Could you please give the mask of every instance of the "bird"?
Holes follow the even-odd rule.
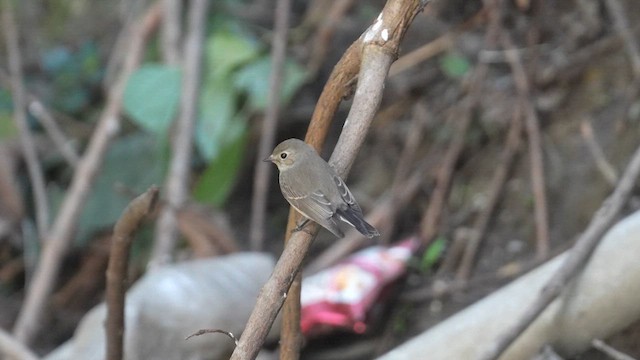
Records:
[[[293,230],[300,230],[310,220],[316,222],[339,238],[344,238],[344,234],[338,225],[339,221],[345,222],[353,227],[369,239],[380,235],[378,230],[364,220],[362,211],[352,194],[342,179],[338,176],[333,168],[323,159],[317,153],[310,145],[298,139],[292,138],[282,142],[275,147],[271,155],[263,160],[273,162],[279,170],[279,184],[284,197],[294,209],[306,218],[306,219]]]

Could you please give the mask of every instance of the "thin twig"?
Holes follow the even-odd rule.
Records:
[[[261,136],[255,166],[255,175],[253,185],[253,192],[250,227],[250,246],[253,251],[262,251],[265,232],[264,227],[270,176],[272,171],[272,164],[263,161],[270,153],[274,146],[280,106],[280,96],[283,80],[285,64],[291,2],[290,0],[277,0],[275,14],[275,27],[271,52],[272,64],[269,82],[269,90],[267,96],[267,107],[262,126]]]
[[[593,339],[591,343],[594,348],[597,349],[605,354],[609,357],[614,360],[636,360],[636,359],[610,346],[603,341],[599,339]]]
[[[615,186],[618,180],[618,175],[616,170],[612,164],[607,159],[600,145],[595,138],[593,131],[593,128],[589,119],[584,119],[580,125],[581,134],[587,145],[587,147],[595,161],[596,166],[597,168],[609,184],[613,187]]]
[[[25,93],[28,104],[27,110],[41,123],[48,135],[52,140],[69,166],[75,169],[80,158],[75,149],[71,146],[71,142],[60,128],[52,113],[39,98],[25,88]],[[2,69],[0,69],[0,82],[7,87],[11,87],[11,77]]]
[[[227,254],[239,251],[240,249],[238,242],[235,238],[229,226],[226,226],[221,219],[217,218],[215,214],[211,214],[207,211],[191,204],[182,208],[177,214],[178,220],[178,224],[182,233],[188,238],[190,230],[193,233],[197,232],[199,236],[203,237],[208,245],[202,245],[206,247],[210,246],[215,248],[215,251],[220,254]],[[199,253],[195,248],[194,253]]]
[[[11,81],[12,94],[14,107],[14,120],[19,131],[20,143],[26,164],[30,182],[34,195],[36,224],[38,232],[38,236],[42,242],[49,228],[49,206],[45,186],[45,181],[42,169],[40,165],[34,142],[28,126],[26,112],[26,98],[23,80],[22,63],[18,39],[17,27],[15,22],[14,7],[13,2],[9,0],[3,0],[2,17]]]
[[[41,124],[60,152],[62,156],[72,169],[76,168],[80,160],[80,157],[72,146],[70,141],[61,130],[53,116],[40,101],[36,99],[32,99],[28,108],[30,112]]]
[[[120,126],[120,114],[124,90],[127,80],[139,63],[147,37],[156,26],[159,20],[159,6],[155,5],[148,10],[140,22],[136,22],[130,41],[129,48],[123,69],[110,91],[107,98],[107,103],[85,153],[78,166],[66,195],[60,207],[59,213],[46,237],[45,245],[41,254],[30,285],[27,291],[23,307],[19,315],[14,328],[14,334],[21,342],[30,343],[41,325],[45,304],[55,284],[62,260],[71,242],[71,235],[94,180],[101,166],[104,156],[112,138],[116,135]]]
[[[192,152],[192,142],[197,112],[197,108],[200,91],[201,71],[201,66],[203,55],[203,44],[209,4],[209,0],[194,0],[190,5],[188,17],[188,32],[185,45],[184,74],[179,116],[175,126],[175,135],[172,142],[172,156],[165,185],[166,203],[161,212],[155,230],[155,240],[150,259],[150,267],[162,265],[170,261],[178,236],[178,231],[176,213],[187,202]]]
[[[181,31],[182,4],[182,0],[162,0],[163,4],[163,22],[161,30],[162,47],[161,48],[164,62],[168,65],[173,66],[178,66],[181,59],[180,55],[181,53],[180,45]]]
[[[361,37],[364,48],[359,79],[352,106],[344,125],[342,133],[330,161],[339,175],[345,178],[366,135],[370,123],[378,106],[387,72],[407,29],[418,12],[426,5],[418,1],[389,0],[378,19]],[[309,248],[319,229],[316,223],[310,223],[303,231],[295,232],[288,242],[270,278],[262,289],[239,343],[231,357],[232,360],[243,360],[255,358],[279,310],[287,296],[287,290],[294,279]],[[327,132],[322,125],[311,122],[306,140],[315,145],[318,135],[323,139]],[[330,89],[343,93],[344,88],[327,85],[324,90]],[[320,117],[317,121],[326,122],[326,117]],[[341,99],[332,94],[326,98]],[[313,134],[313,129],[319,129],[319,134]],[[333,109],[337,108],[337,104],[330,104]],[[332,110],[324,114],[333,114]]]
[[[529,326],[563,290],[568,282],[575,276],[589,258],[593,250],[597,245],[604,234],[611,226],[626,203],[635,185],[637,179],[640,174],[640,148],[638,148],[633,155],[617,186],[611,195],[605,200],[600,208],[594,215],[586,230],[581,234],[561,266],[546,284],[539,295],[530,305],[523,315],[492,344],[489,349],[480,359],[486,360],[497,359]]]
[[[353,5],[354,0],[337,0],[326,3],[331,5],[328,10],[323,7],[319,12],[325,14],[311,42],[312,46],[311,53],[308,60],[307,69],[309,73],[309,79],[313,79],[321,68],[329,49],[335,31],[345,15]]]
[[[455,166],[464,146],[466,133],[470,125],[473,111],[479,103],[483,81],[487,72],[487,64],[480,63],[476,67],[470,78],[467,98],[452,112],[452,119],[456,121],[457,127],[454,136],[438,170],[435,187],[430,199],[429,204],[420,224],[420,238],[424,245],[428,245],[437,234],[441,216],[449,192]],[[486,48],[494,48],[499,32],[500,6],[501,0],[487,0],[484,5],[489,18],[488,30],[484,38]]]
[[[535,200],[534,209],[536,229],[536,256],[539,258],[546,258],[549,252],[549,238],[548,209],[547,202],[541,139],[540,135],[539,120],[535,109],[530,99],[531,93],[528,77],[518,53],[513,51],[509,51],[505,54],[512,70],[520,101],[524,107],[525,121],[529,147],[529,153],[531,165],[532,188]],[[506,50],[515,48],[508,32],[503,32],[501,38],[503,45]]]
[[[483,8],[466,21],[441,35],[435,39],[420,47],[404,55],[394,62],[389,72],[390,78],[418,65],[451,48],[455,43],[455,41],[460,34],[473,28],[483,22],[486,16],[486,8]]]
[[[13,337],[2,328],[0,328],[0,358],[8,360],[37,360],[40,358],[29,349]]]
[[[202,329],[186,337],[185,340],[188,340],[194,337],[197,337],[206,334],[217,333],[221,333],[226,335],[233,340],[235,345],[237,346],[238,344],[238,340],[232,332],[227,331],[220,329]]]
[[[18,164],[16,151],[13,151],[7,143],[2,143],[0,146],[0,196],[2,203],[3,216],[5,221],[20,222],[23,218],[25,214],[25,203],[18,184],[15,180]]]
[[[115,225],[112,238],[108,267],[106,273],[106,300],[107,308],[106,331],[106,360],[123,360],[123,342],[125,327],[125,309],[126,277],[129,259],[129,253],[135,234],[145,218],[153,211],[157,203],[159,191],[155,185],[130,202]]]
[[[453,118],[457,122],[455,132],[445,155],[437,171],[435,187],[433,191],[426,211],[421,221],[420,228],[420,238],[424,246],[429,244],[437,234],[441,216],[446,200],[448,196],[455,166],[464,147],[466,134],[471,122],[472,116],[469,101],[466,101],[462,106],[461,114],[456,108],[452,114]]]
[[[456,279],[459,281],[465,282],[469,279],[477,253],[488,226],[493,213],[498,203],[502,189],[507,180],[510,168],[520,147],[522,127],[522,106],[516,106],[509,131],[507,135],[505,145],[498,164],[494,173],[488,193],[488,198],[487,203],[483,210],[476,219],[470,236],[457,272]]]
[[[623,40],[628,54],[630,58],[633,72],[635,78],[640,80],[640,50],[629,26],[625,15],[625,11],[618,0],[606,0],[605,3],[606,7],[613,19],[616,30]]]

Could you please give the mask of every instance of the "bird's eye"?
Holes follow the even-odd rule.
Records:
[[[282,159],[286,159],[288,155],[286,152],[284,152],[280,154],[280,158]]]

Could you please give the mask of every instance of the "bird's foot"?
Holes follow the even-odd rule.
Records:
[[[292,231],[292,233],[298,232],[304,230],[304,226],[309,222],[309,219],[305,219],[295,227]],[[308,233],[310,232],[304,231]]]

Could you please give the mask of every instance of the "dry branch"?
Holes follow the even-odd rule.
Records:
[[[640,147],[635,152],[614,191],[603,203],[599,210],[595,213],[587,228],[578,239],[561,266],[544,287],[539,295],[531,304],[522,317],[491,345],[490,350],[486,352],[481,359],[485,360],[496,359],[507,349],[512,342],[518,338],[561,292],[565,286],[578,272],[589,258],[592,252],[604,234],[611,226],[626,203],[640,174]]]
[[[369,125],[378,106],[387,72],[391,63],[397,54],[399,45],[413,19],[425,4],[418,1],[390,0],[387,4],[374,24],[366,31],[358,42],[364,46],[359,80],[353,101],[353,105],[345,122],[344,128],[330,161],[339,175],[345,178],[366,135]],[[311,223],[303,231],[295,232],[288,242],[270,278],[263,288],[238,345],[231,358],[237,360],[255,358],[278,312],[287,296],[287,292],[297,273],[313,239],[319,230],[317,224]],[[331,120],[327,117],[316,118],[320,100],[305,139],[314,146],[327,135],[322,123]],[[343,81],[339,83],[325,86],[323,93],[325,100],[332,98],[337,102],[327,104],[330,108],[321,110],[325,116],[333,114],[344,90]],[[358,68],[355,62],[353,69]],[[313,129],[318,129],[316,134]]]
[[[161,34],[162,36],[162,46],[161,48],[164,61],[167,65],[174,66],[179,66],[181,59],[181,51],[180,47],[181,41],[181,29],[182,7],[182,0],[162,0],[163,4],[163,21]]]
[[[467,90],[468,96],[452,113],[453,119],[458,123],[454,136],[438,170],[436,180],[436,185],[420,224],[420,238],[424,245],[428,245],[437,234],[441,215],[448,196],[455,166],[465,144],[465,136],[472,119],[472,114],[479,102],[482,91],[482,84],[487,74],[487,64],[480,63],[474,70],[469,81]],[[484,39],[485,47],[490,49],[495,47],[500,29],[501,9],[501,0],[485,1],[484,8],[489,17],[488,30]]]
[[[60,128],[50,111],[44,106],[44,104],[33,96],[29,96],[31,97],[30,103],[28,108],[31,114],[36,118],[43,127],[51,139],[71,168],[75,169],[77,167],[80,157],[71,145],[71,141],[68,139]]]
[[[129,257],[129,251],[135,234],[145,218],[153,211],[157,203],[159,191],[157,187],[153,186],[147,191],[130,202],[115,225],[112,238],[110,258],[106,274],[106,296],[107,308],[106,331],[107,336],[106,347],[106,360],[123,360],[123,340],[125,328],[125,307],[126,279]]]
[[[2,20],[7,50],[14,110],[14,120],[19,131],[20,143],[26,164],[30,182],[34,193],[35,203],[36,223],[39,239],[43,241],[49,226],[49,209],[48,198],[46,193],[44,176],[41,168],[33,139],[31,135],[27,121],[26,106],[26,97],[23,80],[22,63],[18,39],[18,30],[16,24],[14,12],[14,3],[9,0],[3,0],[2,5]]]
[[[640,79],[640,49],[639,49],[634,36],[628,24],[628,21],[625,15],[625,11],[623,8],[621,3],[617,0],[606,0],[605,3],[606,7],[613,19],[616,30],[623,40],[626,49],[630,59],[634,76],[636,79]]]
[[[178,232],[176,212],[183,207],[188,198],[188,191],[192,153],[192,143],[197,113],[198,100],[200,94],[201,66],[203,55],[203,44],[209,4],[209,0],[195,0],[190,5],[188,17],[188,32],[185,45],[184,74],[179,116],[175,126],[175,136],[172,140],[172,156],[165,185],[166,193],[166,204],[159,217],[156,228],[155,241],[150,260],[150,266],[157,266],[169,262],[177,240]]]
[[[547,258],[549,251],[549,237],[548,210],[546,196],[546,191],[543,160],[539,121],[536,111],[530,99],[531,91],[527,74],[521,60],[518,52],[511,51],[514,47],[513,43],[508,33],[503,32],[501,38],[503,44],[506,51],[505,54],[513,73],[516,86],[519,96],[519,100],[524,109],[525,122],[528,139],[532,182],[532,189],[535,201],[534,208],[536,231],[536,254],[539,259]]]
[[[41,254],[30,285],[27,291],[23,307],[19,315],[14,328],[14,335],[22,342],[29,343],[33,338],[41,325],[45,305],[52,290],[59,271],[61,262],[66,253],[71,241],[71,235],[94,180],[100,168],[105,154],[110,142],[117,133],[120,126],[120,114],[124,90],[127,80],[140,61],[146,39],[159,21],[160,7],[156,5],[149,9],[140,21],[136,23],[131,38],[124,67],[117,80],[109,92],[106,105],[84,155],[78,166],[66,195],[60,207],[59,213],[46,237],[45,245]]]
[[[19,342],[13,337],[10,334],[6,333],[4,329],[0,328],[0,358],[8,360],[35,360],[40,359],[32,351],[25,346]]]
[[[498,163],[492,179],[490,188],[488,192],[488,200],[486,205],[482,212],[477,218],[475,222],[466,246],[458,269],[456,279],[464,283],[469,279],[480,243],[485,234],[492,215],[498,203],[502,189],[507,179],[509,170],[514,160],[520,146],[522,127],[522,107],[517,105],[507,137],[505,146]]]
[[[264,227],[267,197],[272,164],[263,161],[270,153],[274,146],[280,106],[280,95],[283,81],[289,25],[290,0],[278,0],[276,4],[275,17],[275,28],[271,53],[272,65],[269,81],[269,88],[267,96],[267,107],[263,123],[255,166],[250,227],[250,243],[252,251],[258,251],[262,250],[264,239]]]

